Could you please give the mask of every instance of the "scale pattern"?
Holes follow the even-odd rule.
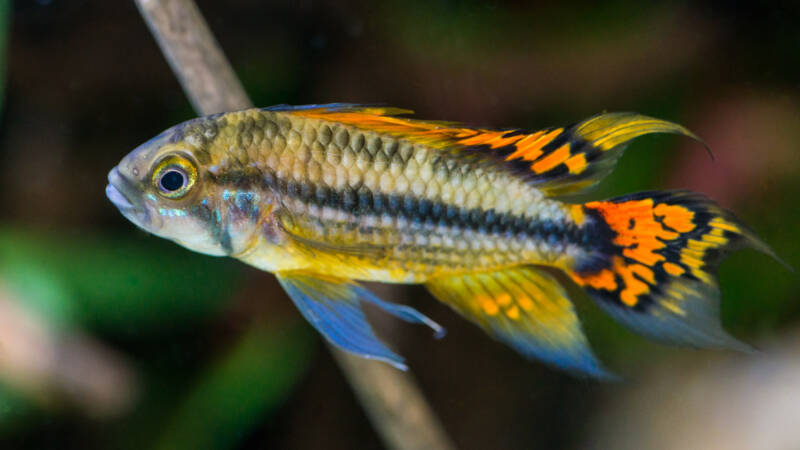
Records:
[[[501,168],[466,159],[460,154],[380,133],[324,120],[265,110],[250,110],[197,120],[186,125],[183,138],[192,135],[207,152],[204,158],[215,181],[240,190],[271,189],[280,194],[285,209],[284,226],[302,242],[322,243],[333,248],[353,249],[342,254],[344,259],[353,257],[420,273],[435,273],[447,269],[464,270],[477,267],[491,268],[508,266],[525,261],[553,262],[575,254],[584,235],[572,218],[569,206],[546,198],[525,180],[509,177]]]

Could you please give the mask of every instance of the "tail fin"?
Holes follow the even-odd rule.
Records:
[[[774,256],[771,250],[731,214],[700,194],[683,191],[666,192],[643,192],[605,201],[591,202],[584,205],[593,248],[588,257],[577,262],[569,274],[610,315],[633,331],[661,341],[703,347],[748,348],[723,331],[719,317],[719,291],[715,277],[717,267],[723,256],[734,249],[749,246]]]

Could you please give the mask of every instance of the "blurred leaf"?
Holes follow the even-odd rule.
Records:
[[[307,367],[314,341],[308,327],[298,324],[289,329],[269,330],[259,323],[250,328],[231,349],[227,354],[204,374],[178,409],[155,447],[157,449],[224,449],[232,447],[272,410],[287,398],[294,384]]]
[[[277,45],[269,45],[262,49],[254,49],[256,54],[269,55],[269,58],[249,58],[236,68],[236,72],[254,104],[264,106],[283,103],[291,103],[291,100],[297,97],[298,92],[302,92],[303,71],[301,69],[301,63],[298,59],[296,54],[286,47]],[[281,67],[283,70],[274,70],[275,67]]]
[[[29,418],[32,412],[31,403],[18,392],[9,387],[4,384],[0,384],[0,431],[7,432],[9,428],[19,425],[29,425],[24,422]]]
[[[487,2],[414,1],[411,5],[406,2],[381,2],[383,26],[396,43],[416,54],[435,55],[437,59],[472,64],[480,63],[484,58],[497,54],[498,50],[509,46],[522,48],[521,52],[527,52],[534,48],[552,48],[556,45],[566,50],[582,42],[595,42],[603,40],[614,40],[623,42],[632,35],[640,35],[654,9],[652,5],[639,5],[633,9],[627,1],[620,1],[580,4],[573,3],[546,5],[521,3],[513,6],[503,7]]]
[[[12,288],[25,293],[39,313],[59,324],[86,323],[122,333],[133,326],[139,334],[142,327],[175,326],[208,315],[228,298],[232,289],[241,278],[235,262],[192,253],[160,239],[137,240],[110,236],[88,236],[77,233],[37,233],[0,228],[0,272]]]

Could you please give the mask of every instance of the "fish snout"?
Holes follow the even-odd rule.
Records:
[[[135,208],[129,197],[130,193],[130,183],[120,174],[116,166],[108,173],[108,180],[109,184],[106,187],[105,191],[108,198],[116,207],[122,210],[125,209],[133,209]],[[125,194],[127,190],[128,195]]]
[[[106,196],[118,209],[123,215],[126,218],[141,228],[152,232],[153,229],[158,227],[159,223],[153,223],[153,217],[144,201],[142,194],[136,186],[124,175],[120,173],[118,167],[114,167],[108,174],[108,184],[105,189]]]

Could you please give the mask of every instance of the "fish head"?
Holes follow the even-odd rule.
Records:
[[[194,120],[173,127],[135,149],[122,159],[108,174],[107,197],[126,218],[145,231],[170,240],[197,252],[218,256],[232,254],[230,234],[223,240],[221,231],[223,224],[221,197],[216,184],[207,169],[209,157],[208,147],[211,141],[209,134]]]

